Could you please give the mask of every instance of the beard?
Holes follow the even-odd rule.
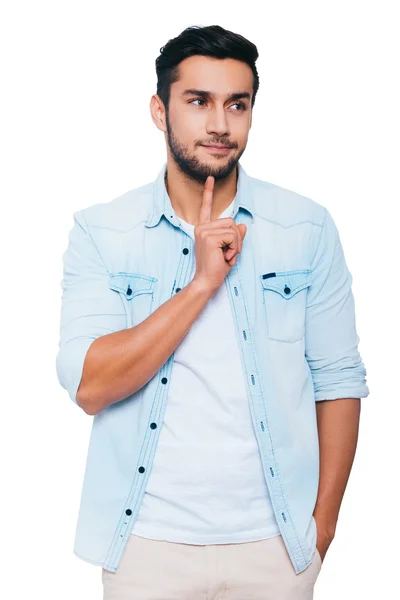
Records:
[[[208,176],[214,176],[215,182],[227,178],[236,167],[239,160],[243,153],[245,148],[238,154],[230,158],[226,162],[226,156],[221,155],[221,161],[225,161],[223,165],[213,164],[203,164],[197,157],[190,154],[186,145],[180,143],[173,133],[170,123],[167,110],[166,115],[166,123],[168,135],[167,139],[170,152],[178,168],[185,177],[193,181],[204,184]]]

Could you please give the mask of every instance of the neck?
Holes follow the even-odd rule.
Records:
[[[200,209],[203,198],[204,185],[188,178],[180,171],[174,163],[169,161],[167,164],[167,170],[165,180],[165,185],[173,208],[177,216],[187,222],[195,226],[198,222],[200,213]],[[216,181],[214,185],[211,216],[211,220],[217,219],[232,202],[237,192],[237,188],[238,166],[224,180]]]

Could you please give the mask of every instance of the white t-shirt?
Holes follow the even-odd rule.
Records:
[[[175,351],[168,400],[154,461],[137,519],[133,527],[132,534],[152,539],[193,544],[235,543],[261,540],[281,534],[272,509],[253,426],[233,318],[225,284],[222,284],[193,324]],[[182,228],[194,238],[194,226],[180,219]],[[234,204],[233,200],[219,218],[232,216]]]

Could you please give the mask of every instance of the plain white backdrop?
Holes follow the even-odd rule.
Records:
[[[107,202],[128,190],[154,180],[166,158],[164,136],[151,121],[149,102],[156,89],[155,60],[162,46],[188,26],[219,24],[254,41],[260,54],[257,64],[260,81],[247,148],[241,161],[248,174],[299,192],[328,207],[336,222],[352,276],[361,355],[365,363],[370,394],[362,403],[358,448],[341,509],[335,537],[327,553],[315,589],[315,599],[394,598],[398,594],[399,484],[399,282],[399,174],[400,160],[399,25],[396,2],[342,2],[210,2],[192,3],[56,1],[3,2],[0,15],[1,81],[1,292],[2,314],[1,523],[1,596],[8,600],[37,597],[43,600],[98,599],[102,598],[101,569],[73,555],[74,536],[92,419],[71,401],[58,382],[55,368],[61,300],[62,254],[66,248],[73,212],[98,202]]]

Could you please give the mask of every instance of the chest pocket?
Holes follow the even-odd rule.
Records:
[[[264,302],[268,337],[272,339],[284,342],[295,342],[303,338],[305,334],[305,324],[307,289],[311,284],[310,274],[311,270],[294,270],[287,271],[267,273],[260,275],[260,279],[262,286],[263,304]]]
[[[109,274],[109,283],[110,289],[120,294],[123,303],[127,314],[127,328],[137,325],[148,317],[152,310],[155,286],[157,282],[156,278],[142,274],[131,272],[118,272]]]

